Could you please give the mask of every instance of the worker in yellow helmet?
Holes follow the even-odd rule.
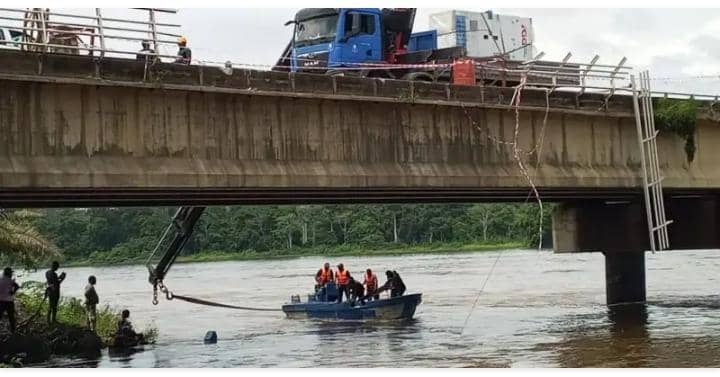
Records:
[[[192,54],[191,50],[187,46],[187,39],[183,36],[179,36],[177,43],[179,48],[175,62],[176,63],[185,64],[190,65],[192,58]]]

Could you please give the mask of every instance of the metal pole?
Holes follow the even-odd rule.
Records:
[[[96,16],[97,16],[96,20],[100,37],[100,45],[101,47],[100,58],[103,58],[106,50],[104,31],[103,27],[101,11],[100,8],[96,8]]]
[[[655,174],[657,175],[658,183],[655,188],[656,197],[655,199],[660,212],[657,213],[658,221],[658,234],[660,245],[660,249],[664,250],[669,248],[669,240],[667,227],[671,222],[667,221],[665,212],[663,192],[660,180],[662,179],[659,163],[659,155],[655,136],[654,137],[654,141],[651,145],[653,162],[656,168]],[[654,121],[654,112],[651,95],[650,80],[649,71],[645,71],[645,82],[644,86],[647,93],[647,110],[649,122],[647,123],[648,132],[652,135],[656,135],[656,131]]]
[[[42,42],[46,44],[50,43],[49,42],[49,39],[48,34],[46,28],[46,21],[45,23],[46,18],[46,14],[44,9],[40,7],[40,15],[42,31]],[[44,51],[42,52],[47,52],[47,46],[44,46],[42,50]]]
[[[648,160],[650,181],[651,185],[650,190],[653,209],[653,217],[654,221],[653,232],[653,237],[660,233],[661,222],[659,216],[662,209],[659,205],[658,200],[659,185],[661,184],[659,175],[658,173],[659,169],[657,165],[656,154],[654,153],[655,141],[655,136],[651,131],[649,127],[650,119],[649,107],[651,107],[652,103],[646,81],[646,72],[641,72],[640,77],[640,84],[642,96],[642,107],[644,119],[643,126],[645,143],[647,144],[646,155]],[[662,245],[659,235],[656,240]],[[659,249],[663,249],[661,245]]]
[[[648,225],[648,230],[650,238],[650,245],[653,252],[655,251],[655,242],[653,234],[652,215],[651,211],[648,184],[647,169],[645,159],[645,150],[643,140],[643,135],[641,122],[640,107],[638,100],[638,88],[637,88],[634,75],[630,76],[633,98],[633,103],[636,122],[636,128],[638,136],[638,140],[641,157],[642,174],[643,184],[642,183],[645,201],[645,206]]]
[[[156,21],[155,16],[154,9],[150,9],[148,10],[149,14],[149,20],[151,29],[151,33],[153,41],[153,47],[156,54],[159,54],[159,47],[157,38],[157,34]]]

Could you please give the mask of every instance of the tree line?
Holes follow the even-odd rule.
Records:
[[[392,245],[415,245],[457,242],[521,242],[529,246],[536,246],[538,239],[538,206],[534,204],[371,204],[365,205],[230,206],[208,207],[196,227],[194,235],[183,252],[187,255],[203,252],[239,253],[245,251],[269,253],[322,246],[329,248],[345,245],[372,247]],[[46,209],[33,219],[35,228],[54,243],[67,261],[101,260],[110,255],[114,261],[142,259],[153,249],[177,208],[101,208],[79,209]],[[545,239],[549,238],[550,217],[546,208],[545,221]]]

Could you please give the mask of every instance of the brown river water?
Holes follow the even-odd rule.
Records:
[[[331,264],[342,262],[356,275],[369,266],[384,280],[382,271],[391,268],[400,272],[410,292],[423,292],[423,303],[419,306],[414,320],[408,323],[342,323],[307,320],[285,319],[283,312],[251,312],[194,305],[176,300],[162,300],[154,307],[144,266],[60,269],[68,273],[63,294],[81,296],[88,274],[96,275],[101,303],[131,309],[133,324],[141,329],[151,323],[160,330],[157,344],[132,354],[109,355],[107,349],[99,360],[57,358],[42,366],[148,367],[720,367],[720,251],[690,251],[647,254],[648,305],[608,308],[605,304],[604,258],[601,254],[553,254],[547,251],[509,250],[503,251],[483,292],[477,295],[499,252],[435,254],[375,257],[346,257],[330,259]],[[278,308],[293,294],[305,295],[312,289],[313,275],[326,258],[311,257],[287,260],[178,264],[170,272],[165,283],[176,293],[239,305]],[[203,338],[207,330],[216,330],[219,339],[216,345],[203,345]],[[477,297],[477,304],[464,329],[463,325]],[[21,278],[39,278],[39,272]]]

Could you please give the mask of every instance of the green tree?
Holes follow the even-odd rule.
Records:
[[[32,220],[40,215],[38,213],[25,210],[15,211],[0,210],[0,259],[7,263],[19,263],[27,267],[31,267],[41,260],[56,256],[56,248],[32,225]]]

